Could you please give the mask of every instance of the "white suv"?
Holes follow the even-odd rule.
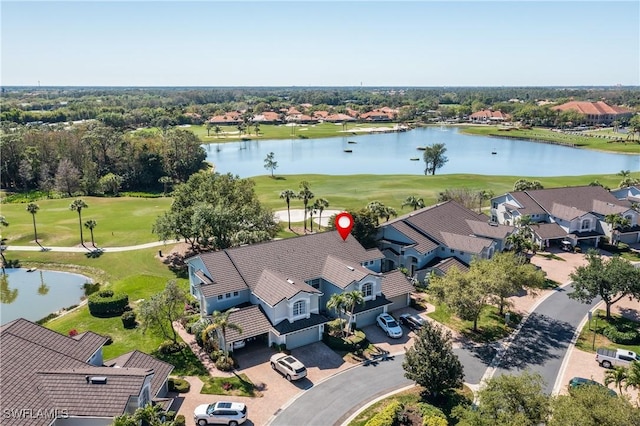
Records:
[[[377,323],[388,336],[392,338],[398,338],[402,337],[403,333],[401,328],[394,318],[390,315],[386,313],[381,313],[377,318]]]
[[[271,367],[285,376],[289,381],[296,380],[306,377],[307,373],[306,367],[294,357],[283,353],[277,353],[272,356],[270,360]]]
[[[245,422],[247,418],[247,408],[244,403],[230,402],[224,402],[220,401],[212,404],[205,404],[197,406],[194,412],[194,420],[197,425],[201,426],[205,426],[208,424],[221,424],[231,426],[236,426]]]

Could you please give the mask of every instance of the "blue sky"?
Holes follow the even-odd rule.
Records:
[[[366,1],[230,2],[212,1],[45,2],[1,0],[1,85],[40,85],[169,86],[391,86],[447,86],[640,85],[640,1],[537,2],[533,1],[426,1],[398,2]]]

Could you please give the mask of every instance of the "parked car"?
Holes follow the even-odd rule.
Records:
[[[247,418],[247,408],[244,403],[220,401],[212,404],[204,404],[197,406],[194,412],[194,420],[197,425],[202,426],[209,424],[221,424],[231,426],[236,426],[245,422]]]
[[[390,315],[386,313],[381,313],[377,318],[377,323],[387,335],[392,338],[398,338],[402,337],[403,333],[401,328],[394,318]]]
[[[605,368],[610,368],[613,366],[621,366],[628,367],[632,361],[640,361],[638,355],[634,352],[622,349],[613,349],[598,348],[596,355],[596,360],[599,364],[601,366]]]
[[[303,363],[302,363],[293,356],[282,353],[277,353],[272,356],[270,360],[271,367],[285,376],[289,381],[303,379],[307,374],[307,370]]]
[[[402,314],[399,318],[400,323],[410,329],[416,331],[422,328],[424,324],[424,320],[419,316],[415,314]]]
[[[610,396],[617,396],[617,393],[613,390],[600,383],[593,380],[588,379],[580,377],[573,377],[569,382],[569,390],[571,393],[571,390],[581,386],[597,386],[601,387],[606,388]]]
[[[236,341],[232,343],[233,350],[241,349],[245,347],[246,345],[246,340],[243,339],[243,340]]]

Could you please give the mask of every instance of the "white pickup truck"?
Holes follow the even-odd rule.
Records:
[[[636,353],[628,350],[621,349],[611,350],[613,349],[598,348],[596,355],[596,360],[599,364],[601,366],[605,368],[610,368],[613,366],[621,366],[628,367],[632,361],[640,361],[640,359]]]

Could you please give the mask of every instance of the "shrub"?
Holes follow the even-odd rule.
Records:
[[[422,426],[448,426],[448,422],[446,417],[444,413],[438,408],[432,405],[425,403],[419,403],[418,408],[423,418]]]
[[[429,417],[423,418],[423,426],[448,426],[448,422],[446,418],[431,416],[433,417]]]
[[[352,335],[345,338],[329,335],[331,334],[325,333],[323,335],[323,342],[328,346],[333,349],[339,351],[343,351],[352,352],[360,348],[365,348],[368,346],[368,342],[366,338],[366,334],[360,330],[355,330]]]
[[[223,351],[216,348],[216,349],[213,350],[209,352],[209,358],[215,363],[220,357],[224,356],[224,352]]]
[[[168,381],[168,387],[169,391],[174,392],[181,393],[185,393],[189,392],[190,388],[190,386],[189,382],[183,379],[177,378],[169,378]]]
[[[100,285],[100,283],[96,283],[86,282],[83,286],[84,292],[87,297],[99,291]]]
[[[175,426],[186,426],[186,420],[184,415],[180,414],[176,416],[176,417],[173,424]]]
[[[122,314],[121,318],[123,325],[125,329],[131,329],[136,327],[136,315],[134,311],[127,311]]]
[[[175,343],[169,340],[167,340],[160,344],[159,348],[158,349],[159,352],[166,355],[175,353],[179,352],[184,349],[185,345],[184,343],[178,342]]]
[[[231,356],[225,357],[226,356],[221,356],[215,361],[215,365],[218,370],[223,371],[232,371],[234,367],[234,361]]]
[[[111,290],[103,290],[89,296],[88,303],[89,310],[92,315],[98,317],[110,317],[122,315],[125,311],[128,305],[128,296],[123,293],[115,293]]]
[[[37,324],[41,325],[47,322],[52,319],[57,317],[59,315],[56,313],[52,313],[48,315],[41,319],[36,321]]]
[[[582,250],[579,246],[575,246],[577,247],[574,247],[574,252],[577,253],[581,253],[582,251]]]
[[[640,335],[638,332],[638,330],[629,325],[618,325],[617,327],[613,325],[609,325],[603,329],[602,334],[614,343],[618,344],[629,345],[633,345],[637,343],[640,339]]]
[[[165,414],[165,420],[168,421],[173,421],[175,418],[177,413],[174,411],[166,411]]]
[[[403,409],[403,405],[398,401],[393,401],[382,410],[372,417],[364,426],[394,426],[400,413],[401,413]]]
[[[78,331],[76,329],[72,329],[68,332],[68,336],[71,337],[73,337],[78,335]]]

